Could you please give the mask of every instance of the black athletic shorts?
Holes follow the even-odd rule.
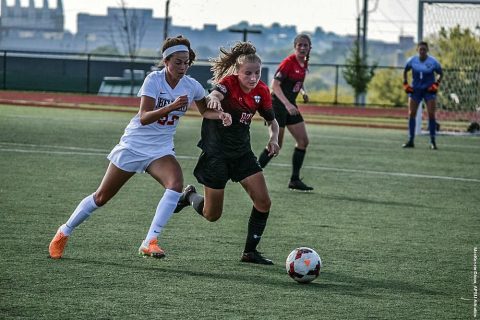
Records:
[[[194,175],[197,179],[197,181],[207,187],[214,189],[224,189],[229,179],[230,179],[234,182],[238,182],[262,170],[254,153],[251,151],[237,158],[231,159],[225,159],[221,157],[207,154],[204,152],[201,153],[194,171]]]
[[[277,101],[274,98],[273,104],[272,104],[275,115],[275,119],[276,119],[279,125],[279,127],[283,128],[288,125],[298,124],[296,123],[304,122],[304,120],[301,114],[300,113],[296,115],[290,115],[287,110],[285,106],[281,102]]]

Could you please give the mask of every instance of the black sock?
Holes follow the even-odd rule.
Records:
[[[297,148],[295,148],[293,153],[292,160],[292,170],[291,181],[297,180],[301,179],[299,177],[299,173],[304,161],[306,150],[302,150]]]
[[[191,192],[193,193],[190,193],[187,200],[192,204],[192,206],[194,209],[199,215],[203,216],[204,201],[204,197],[199,194],[195,192]]]
[[[254,206],[252,209],[250,218],[248,224],[248,232],[244,252],[251,252],[255,250],[258,244],[265,229],[267,220],[268,218],[269,212],[262,212],[258,211]]]
[[[269,163],[269,161],[274,157],[267,154],[269,153],[267,149],[263,149],[263,150],[259,157],[258,161],[262,169],[263,168]]]

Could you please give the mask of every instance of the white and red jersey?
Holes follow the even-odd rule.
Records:
[[[139,155],[155,156],[157,154],[161,154],[165,148],[174,149],[174,137],[179,120],[185,113],[192,102],[200,100],[205,97],[205,90],[198,81],[188,76],[183,76],[175,88],[171,88],[167,82],[165,76],[165,69],[151,73],[146,77],[142,86],[137,95],[138,97],[147,96],[155,99],[155,109],[160,109],[171,103],[178,97],[184,95],[188,95],[188,104],[184,107],[173,111],[156,122],[146,125],[140,124],[140,115],[138,113],[132,118],[120,140],[119,145],[126,148]]]

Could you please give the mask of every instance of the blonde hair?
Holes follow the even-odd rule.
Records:
[[[213,73],[213,77],[212,79],[214,83],[218,83],[221,79],[229,75],[233,74],[238,70],[240,66],[246,63],[262,63],[260,57],[256,53],[256,49],[251,42],[238,42],[232,47],[228,50],[224,48],[220,48],[220,55],[216,58],[209,59],[212,64],[211,70]]]
[[[192,49],[191,48],[190,41],[186,38],[185,38],[181,35],[179,35],[179,36],[171,38],[170,37],[165,40],[162,46],[162,53],[167,49],[174,46],[179,45],[184,45],[188,48],[189,52],[189,65],[192,65],[196,57],[196,55]],[[161,62],[161,64],[164,64],[164,61],[168,61],[171,58],[172,54],[170,54],[170,55],[164,58]]]

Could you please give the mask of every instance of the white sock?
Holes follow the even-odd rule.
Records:
[[[153,219],[147,235],[145,239],[146,244],[153,239],[157,238],[165,226],[172,215],[174,210],[176,207],[182,193],[180,193],[170,189],[166,189],[164,194],[159,203],[157,207],[155,215]]]
[[[70,236],[74,229],[78,226],[88,218],[92,212],[99,208],[95,203],[93,193],[83,199],[79,204],[66,223],[60,227],[62,232],[67,236]]]

